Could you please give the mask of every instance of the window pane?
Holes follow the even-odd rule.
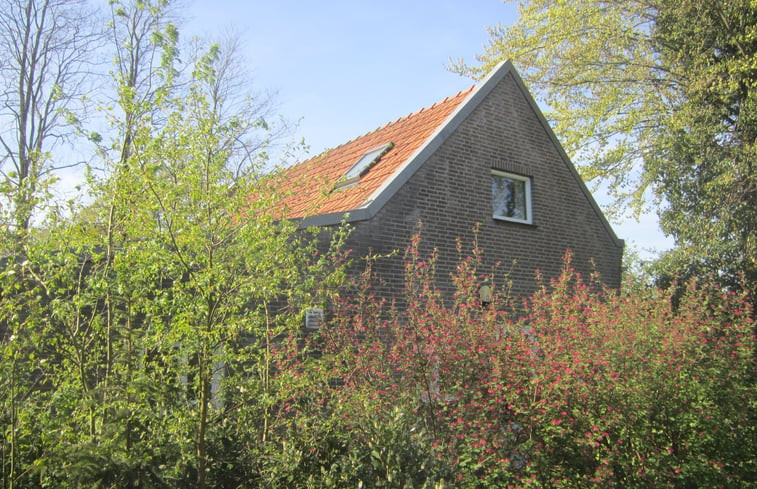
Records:
[[[371,164],[376,158],[386,148],[382,147],[375,150],[365,154],[364,156],[359,159],[357,163],[352,166],[345,175],[345,178],[348,179],[359,176],[361,172],[365,169],[367,165]]]
[[[504,217],[519,220],[528,220],[527,209],[526,181],[507,177],[500,175],[492,175],[493,212],[495,216]]]

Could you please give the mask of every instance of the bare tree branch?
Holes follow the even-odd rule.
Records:
[[[101,38],[95,17],[83,0],[6,0],[0,14],[0,100],[0,142],[6,154],[0,157],[0,163],[4,176],[4,197],[9,209],[7,226],[19,236],[25,235],[37,206],[37,201],[46,184],[45,176],[57,167],[50,155],[59,142],[69,140],[76,132],[81,110],[79,103],[86,90],[88,78],[93,74],[93,52]],[[67,162],[60,166],[70,166]]]

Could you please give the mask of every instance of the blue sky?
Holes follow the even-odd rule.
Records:
[[[470,62],[483,50],[488,38],[487,26],[513,23],[517,17],[515,5],[497,0],[385,0],[381,1],[245,0],[197,0],[186,10],[187,32],[211,38],[231,29],[241,36],[244,58],[256,88],[277,91],[278,112],[290,121],[300,121],[295,139],[304,138],[312,155],[340,144],[464,89],[475,82],[446,70],[451,58],[462,58]],[[641,222],[627,221],[613,226],[620,237],[647,257],[652,249],[661,250],[671,246],[671,241],[660,234],[656,219],[651,215],[642,217]],[[608,199],[598,193],[594,196],[600,204]]]

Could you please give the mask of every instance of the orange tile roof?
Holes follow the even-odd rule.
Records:
[[[294,218],[316,215],[345,212],[360,208],[372,194],[394,174],[436,131],[476,87],[468,89],[384,126],[285,170],[283,176],[286,189],[289,193],[282,201],[287,217]],[[355,163],[368,151],[390,142],[395,144],[355,185],[334,190],[334,186]]]

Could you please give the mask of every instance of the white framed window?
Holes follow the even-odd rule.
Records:
[[[532,216],[531,193],[531,178],[495,170],[491,170],[492,192],[493,218],[496,219],[529,224],[533,222]]]

